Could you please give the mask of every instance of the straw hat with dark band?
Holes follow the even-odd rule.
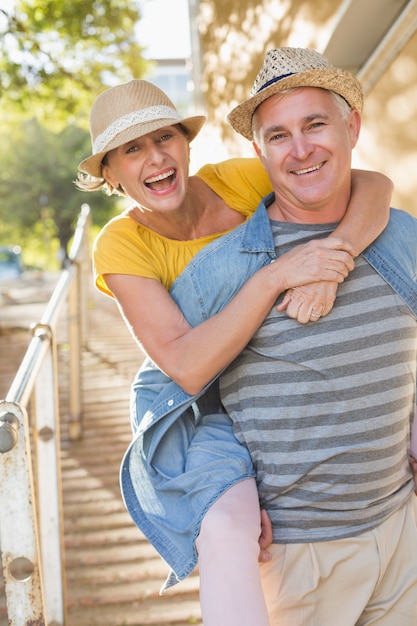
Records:
[[[343,97],[353,109],[362,111],[364,95],[359,81],[350,73],[334,67],[330,61],[320,53],[310,49],[284,47],[268,51],[261,69],[253,85],[250,98],[232,110],[228,117],[228,121],[235,130],[249,140],[253,141],[252,124],[252,117],[257,107],[265,100],[274,94],[282,92],[288,89],[300,87],[317,87],[332,91]]]
[[[92,106],[90,114],[90,129],[93,155],[82,161],[79,166],[80,171],[97,178],[102,178],[102,160],[106,153],[132,140],[164,127],[181,123],[186,130],[189,141],[195,138],[205,122],[205,116],[197,116],[184,118],[179,114],[171,100],[158,87],[144,80],[133,80],[127,83],[110,88],[98,96]]]

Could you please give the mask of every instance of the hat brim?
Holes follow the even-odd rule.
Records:
[[[362,112],[364,97],[362,86],[356,78],[347,71],[337,69],[320,69],[301,72],[281,79],[260,91],[252,97],[236,107],[230,112],[227,118],[234,130],[242,135],[248,140],[253,141],[252,122],[253,115],[257,107],[270,96],[293,88],[304,87],[315,87],[332,91],[342,96],[352,108]]]
[[[93,155],[85,159],[79,164],[78,169],[83,173],[99,179],[103,179],[102,172],[102,161],[105,155],[110,151],[128,142],[152,132],[168,126],[180,124],[185,127],[190,142],[195,138],[203,126],[206,120],[206,116],[194,116],[189,118],[179,119],[169,118],[137,124],[127,129],[116,135],[106,148],[106,150]]]

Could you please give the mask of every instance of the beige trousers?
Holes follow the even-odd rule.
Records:
[[[306,544],[275,544],[268,549],[272,554],[272,561],[261,565],[262,582],[270,619],[270,626],[417,626],[417,498],[413,495],[405,505],[375,529],[355,537],[341,540]]]

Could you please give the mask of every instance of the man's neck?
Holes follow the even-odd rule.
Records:
[[[338,223],[343,219],[347,209],[347,202],[337,203],[337,207],[333,204],[330,206],[310,206],[306,207],[294,205],[280,201],[279,197],[275,195],[275,199],[267,208],[269,218],[277,221],[281,221],[304,224],[315,224]]]

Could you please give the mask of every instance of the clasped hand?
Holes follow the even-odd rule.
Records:
[[[315,322],[322,317],[327,315],[332,310],[336,297],[338,285],[345,279],[354,267],[354,258],[356,254],[352,248],[341,240],[333,237],[329,237],[322,240],[314,240],[307,244],[310,248],[309,253],[317,267],[317,271],[328,272],[334,272],[335,280],[326,279],[291,288],[287,290],[282,301],[278,307],[278,311],[286,311],[287,316],[296,320],[300,323]],[[333,256],[331,251],[337,251],[337,255]]]

